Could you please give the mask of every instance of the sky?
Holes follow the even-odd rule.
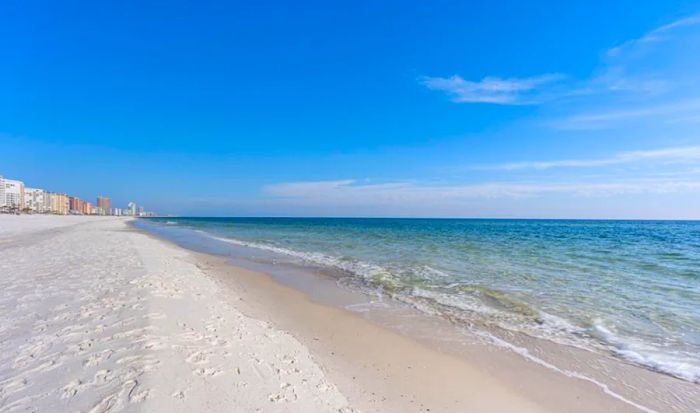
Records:
[[[119,2],[7,0],[0,3],[0,176],[23,180],[26,185],[92,199],[99,194],[111,196],[117,207],[133,201],[164,214],[216,216],[335,216],[700,219],[700,1],[482,1],[311,1],[285,2],[125,1]]]

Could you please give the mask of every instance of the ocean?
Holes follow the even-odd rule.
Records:
[[[279,260],[325,268],[336,277],[339,285],[405,303],[427,313],[443,316],[458,324],[492,327],[608,355],[692,383],[700,383],[700,222],[663,221],[456,219],[284,218],[151,218],[138,220],[137,225],[160,235],[181,240],[194,235],[218,241],[218,253],[228,253],[225,246],[260,251],[258,259],[273,261]]]

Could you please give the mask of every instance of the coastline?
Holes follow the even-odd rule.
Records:
[[[220,285],[229,301],[247,316],[267,322],[291,334],[307,348],[329,378],[349,400],[350,404],[363,412],[462,412],[466,411],[541,412],[559,411],[540,405],[514,390],[503,386],[487,373],[455,357],[430,348],[424,344],[368,321],[347,310],[316,302],[303,292],[275,280],[268,274],[243,268],[230,263],[223,257],[187,250],[190,261]],[[144,230],[131,228],[161,242],[177,245]]]
[[[389,310],[374,318],[332,304],[338,291],[320,278],[305,286],[293,286],[266,273],[231,264],[230,258],[184,249],[173,242],[129,225],[125,218],[0,217],[0,269],[11,276],[2,279],[0,346],[0,409],[4,411],[114,411],[122,409],[152,411],[226,411],[236,405],[239,411],[282,411],[395,412],[506,411],[511,412],[582,411],[642,411],[630,403],[612,397],[595,384],[548,369],[506,349],[477,343],[447,343],[432,336],[448,330],[449,322],[416,315],[408,332],[391,327],[396,315]],[[692,399],[677,407],[649,406],[647,411],[692,411]],[[414,317],[410,310],[401,317]]]
[[[315,280],[298,281],[288,277],[282,280],[263,271],[244,268],[227,257],[189,250],[192,261],[224,287],[232,290],[241,298],[237,306],[252,317],[266,320],[283,330],[288,331],[309,348],[329,376],[354,405],[365,411],[418,411],[432,407],[432,411],[643,411],[692,411],[692,399],[678,405],[640,402],[615,393],[604,383],[544,367],[529,355],[518,354],[511,349],[475,343],[446,343],[444,337],[433,339],[434,327],[446,331],[451,328],[449,322],[413,312],[402,316],[412,317],[416,324],[407,331],[395,328],[396,317],[390,311],[373,318],[330,303],[342,300],[334,283],[317,274]],[[667,383],[677,379],[642,370],[640,381],[659,378]],[[145,231],[148,235],[167,242],[173,242]],[[552,350],[545,345],[543,351]]]

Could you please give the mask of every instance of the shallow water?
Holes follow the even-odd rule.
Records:
[[[193,231],[233,246],[256,248],[262,261],[286,260],[333,269],[343,283],[393,297],[423,310],[449,316],[453,320],[490,325],[544,339],[613,355],[621,359],[695,383],[700,382],[700,222],[651,221],[380,219],[211,218],[156,218],[139,221],[139,225],[166,233],[169,228],[188,229],[180,237],[186,238]]]

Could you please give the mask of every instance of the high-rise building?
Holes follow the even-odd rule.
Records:
[[[103,215],[110,215],[111,213],[111,201],[109,197],[99,196],[97,198],[97,204],[98,214]]]
[[[93,213],[93,207],[91,203],[87,201],[84,201],[82,205],[82,213],[85,215],[92,215]]]
[[[24,184],[22,181],[6,179],[4,180],[5,198],[5,205],[8,209],[12,210],[19,211],[23,209],[25,205],[24,198]]]
[[[45,193],[46,203],[48,207],[48,211],[46,212],[52,213],[56,213],[57,206],[58,202],[56,198],[58,194],[51,192],[46,191],[48,192]]]
[[[0,174],[0,208],[4,208],[6,206],[5,187],[5,182],[4,178]]]
[[[67,194],[63,193],[59,193],[59,213],[65,215],[69,213],[69,198]]]
[[[49,212],[49,206],[47,200],[46,192],[42,189],[25,187],[24,192],[25,209],[26,209],[34,213],[44,213]]]
[[[145,208],[143,206],[139,206],[138,209],[138,216],[144,216]]]
[[[129,202],[127,207],[128,213],[127,215],[136,216],[136,204],[133,202]]]
[[[84,201],[77,197],[71,197],[73,196],[69,197],[69,210],[71,214],[82,214],[83,212],[83,205]]]
[[[56,214],[66,215],[69,211],[69,197],[64,193],[55,193],[51,192],[53,193],[49,193],[49,198],[50,212]]]

